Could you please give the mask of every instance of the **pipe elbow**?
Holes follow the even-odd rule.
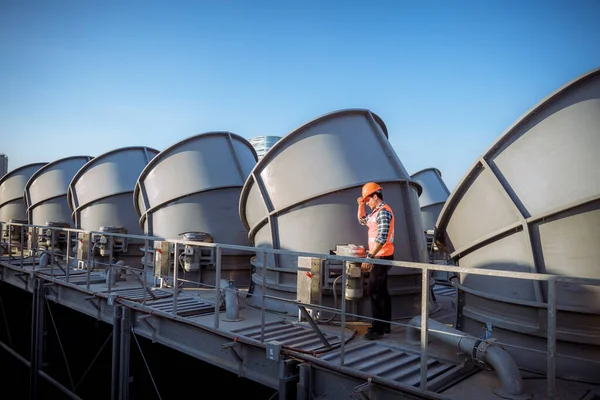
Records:
[[[497,345],[491,344],[484,352],[482,359],[494,369],[501,383],[502,395],[503,397],[514,398],[520,398],[523,394],[523,384],[521,374],[517,365],[513,359],[506,350]]]

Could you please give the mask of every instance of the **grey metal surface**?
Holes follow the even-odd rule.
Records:
[[[26,183],[32,175],[48,163],[42,162],[25,165],[10,172],[0,178],[0,221],[7,222],[11,220],[27,220],[26,206],[24,198],[24,191]]]
[[[132,301],[136,301],[141,302],[145,297],[147,301],[150,300],[168,297],[170,297],[173,295],[171,291],[164,290],[159,288],[148,287],[144,290],[143,286],[138,288],[122,288],[124,289],[114,288],[109,291],[103,291],[103,293],[110,293],[116,297]]]
[[[361,193],[362,185],[373,180],[383,186],[384,200],[391,206],[395,216],[395,256],[397,260],[427,261],[427,251],[419,210],[418,196],[422,188],[412,181],[388,140],[387,128],[380,118],[368,110],[357,109],[339,111],[317,118],[280,139],[257,164],[244,186],[240,200],[240,216],[249,233],[249,237],[254,246],[328,254],[339,244],[367,244],[367,229],[358,223],[356,217],[357,208],[356,199]],[[297,280],[297,256],[270,256],[267,261],[266,294],[295,299]],[[396,315],[411,316],[419,310],[419,276],[392,269],[389,282],[390,289],[403,288],[394,296],[392,309]],[[257,269],[253,276],[253,293],[250,302],[258,306],[263,288],[262,258],[258,256],[256,263]],[[267,308],[284,312],[297,313],[297,308],[291,304],[267,300]]]
[[[138,178],[134,192],[135,210],[140,217],[139,224],[146,234],[179,240],[181,233],[190,232],[201,232],[208,233],[216,243],[226,243],[240,245],[249,245],[247,233],[238,216],[237,209],[240,193],[245,180],[257,161],[256,152],[246,139],[229,132],[209,132],[193,136],[177,143],[162,151],[147,165]],[[229,250],[223,252],[223,279],[233,279],[238,287],[250,282],[250,253]],[[214,284],[215,275],[202,273],[202,282]]]
[[[264,331],[264,342],[275,341],[282,343],[286,348],[300,352],[317,353],[327,350],[315,331],[309,326],[288,323],[280,321],[270,323],[266,323]],[[231,331],[233,333],[253,339],[260,340],[261,336],[261,326],[258,325],[237,330]],[[331,346],[339,345],[340,341],[340,336],[325,332],[322,333]]]
[[[373,341],[360,341],[351,346],[346,347],[344,359],[344,366],[361,371],[373,376],[377,376],[381,377],[415,387],[419,385],[420,367],[420,355],[417,353],[407,352],[401,349],[389,346],[389,344]],[[448,363],[429,357],[427,367],[427,380],[430,381],[454,367],[456,365]],[[320,359],[336,364],[340,363],[340,351],[334,351],[320,356]]]
[[[70,181],[80,168],[92,158],[91,156],[73,156],[54,161],[45,165],[33,174],[27,182],[25,188],[25,200],[27,207],[27,218],[30,224],[39,225],[44,225],[48,222],[59,222],[66,223],[73,227],[73,222],[67,200],[67,194]]]
[[[71,210],[75,228],[87,230],[99,230],[101,226],[112,226],[125,228],[128,234],[141,235],[142,231],[135,210],[132,195],[139,175],[152,158],[159,154],[158,150],[143,146],[135,146],[116,149],[98,156],[87,163],[77,172],[69,184],[68,193],[68,203]]]
[[[195,316],[203,314],[214,313],[215,309],[215,305],[201,299],[195,296],[193,297],[180,297],[177,300],[177,315],[186,317]],[[169,299],[161,300],[147,302],[147,305],[152,308],[162,312],[173,313],[173,300]]]
[[[600,170],[600,68],[577,78],[549,96],[518,120],[478,159],[450,196],[437,222],[436,239],[443,244],[461,267],[544,273],[593,278],[600,278],[600,180],[597,175]],[[546,350],[546,317],[548,298],[547,285],[537,282],[461,274],[460,280],[458,328],[476,336],[483,335],[485,322],[493,324],[493,335],[504,342]],[[556,375],[600,384],[600,287],[560,283],[557,287],[557,351]],[[541,372],[546,370],[546,355],[520,349],[508,348],[519,365]]]
[[[443,180],[441,172],[436,168],[426,168],[411,175],[411,179],[419,183],[422,188],[422,192],[419,198],[423,228],[426,230],[433,230],[443,206],[450,194],[450,192]]]

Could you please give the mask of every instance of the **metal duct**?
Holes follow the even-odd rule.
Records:
[[[137,235],[143,235],[136,214],[132,197],[138,177],[147,164],[157,155],[160,151],[144,146],[133,146],[113,150],[96,157],[83,166],[75,175],[70,183],[68,191],[68,201],[76,228],[80,229],[97,231],[104,226],[120,227],[125,228],[128,234]]]
[[[202,233],[209,234],[213,242],[249,246],[246,232],[236,212],[241,189],[246,178],[256,163],[257,157],[256,152],[246,139],[229,132],[208,132],[191,137],[173,145],[160,153],[150,161],[138,178],[134,193],[134,202],[137,213],[140,217],[139,224],[147,235],[175,239],[181,239],[183,234]],[[250,253],[223,249],[222,278],[235,281],[236,287],[248,285],[250,280]],[[214,285],[214,276],[204,275],[202,279],[207,279]]]
[[[48,222],[58,222],[67,224],[73,227],[73,222],[71,218],[71,212],[67,200],[67,194],[70,181],[80,168],[92,158],[91,156],[74,156],[63,158],[47,164],[32,175],[25,185],[25,199],[27,206],[27,216],[29,224],[40,225],[44,225]]]
[[[34,173],[47,164],[44,162],[25,165],[10,172],[0,178],[0,221],[7,222],[14,220],[26,221],[27,217],[26,206],[24,198],[24,190],[27,182]]]
[[[575,79],[549,96],[518,120],[479,158],[448,199],[437,222],[436,239],[445,246],[461,267],[544,273],[592,278],[600,278],[600,180],[597,175],[600,170],[600,68]],[[506,343],[546,350],[547,287],[546,283],[462,274],[460,278],[457,328],[479,337],[485,332],[485,323],[492,323],[493,336]],[[596,383],[600,380],[600,287],[558,283],[557,290],[557,376]],[[546,370],[546,354],[508,347],[516,362],[522,367],[542,372]]]
[[[364,182],[375,181],[383,187],[384,199],[395,212],[395,259],[427,262],[427,253],[419,209],[418,197],[421,187],[412,181],[389,142],[384,121],[367,109],[350,109],[327,114],[304,125],[280,139],[258,163],[245,183],[240,200],[240,216],[249,233],[250,240],[257,249],[261,247],[328,254],[340,244],[367,244],[367,229],[358,223],[356,218],[357,200]],[[418,312],[420,299],[420,271],[392,268],[388,282],[392,298],[394,315],[411,316]],[[266,294],[296,300],[298,257],[278,255],[267,259]],[[262,258],[258,257],[255,262],[256,270],[252,277],[253,282],[251,302],[258,306],[263,288]],[[264,304],[271,309],[297,315],[297,306],[267,299]]]
[[[419,198],[423,226],[425,230],[434,230],[436,222],[442,209],[444,204],[449,196],[450,192],[442,179],[442,173],[436,168],[426,168],[411,175],[411,179],[419,183],[423,190]]]

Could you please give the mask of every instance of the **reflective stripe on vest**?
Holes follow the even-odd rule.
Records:
[[[393,243],[395,230],[394,232],[394,215],[390,207],[386,203],[384,205],[372,213],[367,220],[368,232],[368,246],[370,251],[374,248],[376,243],[375,240],[378,234],[378,228],[377,217],[379,213],[382,209],[385,209],[391,213],[392,217],[389,228],[388,238],[386,242],[375,256],[388,256],[394,254],[394,247]]]

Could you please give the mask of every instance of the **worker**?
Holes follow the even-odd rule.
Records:
[[[367,258],[394,260],[394,215],[389,205],[384,202],[382,188],[374,182],[368,182],[362,188],[362,196],[357,199],[358,207],[357,215],[359,223],[368,227],[368,251]],[[391,321],[391,301],[387,285],[388,271],[390,267],[368,263],[362,263],[362,270],[369,273],[368,282],[368,290],[371,303],[372,317],[380,320]],[[386,333],[391,333],[391,324],[374,320],[364,338],[370,340],[378,339]],[[366,214],[364,207],[365,203],[371,210],[370,214]]]

